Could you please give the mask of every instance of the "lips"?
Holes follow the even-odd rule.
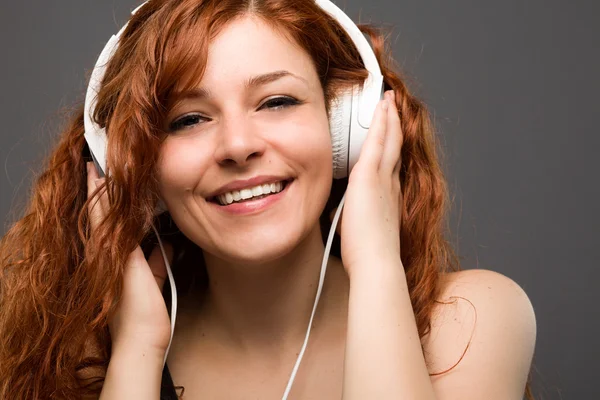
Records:
[[[240,190],[250,188],[258,185],[249,185],[251,186],[244,187],[244,188],[221,191],[216,195],[211,196],[206,199],[209,202],[214,203],[220,206],[224,206],[219,203],[219,202],[217,198],[219,195],[236,190]],[[281,181],[282,183],[282,188],[281,192],[283,192],[288,185],[290,183],[295,179],[293,178],[289,178],[287,179],[282,179],[270,182],[264,182],[267,183],[273,183]],[[252,201],[253,199],[254,198],[250,198],[243,201]],[[242,202],[238,202],[236,203],[240,203]]]
[[[290,178],[286,176],[276,175],[260,175],[247,179],[242,179],[233,181],[226,184],[222,186],[218,189],[207,195],[206,198],[216,197],[225,193],[228,192],[245,189],[264,184],[268,184],[276,182],[283,181],[290,179]]]
[[[260,215],[264,212],[268,213],[270,209],[273,212],[278,209],[277,204],[283,201],[290,196],[289,191],[293,190],[293,180],[288,182],[280,192],[261,198],[256,198],[241,202],[236,202],[226,205],[221,205],[218,203],[208,203],[210,207],[215,207],[215,212],[226,218],[232,218],[248,217]],[[290,212],[288,210],[283,209],[283,212]],[[280,205],[280,210],[282,210]]]

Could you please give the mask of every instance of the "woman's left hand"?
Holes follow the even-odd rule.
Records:
[[[400,260],[400,218],[402,206],[402,197],[400,181],[401,149],[403,137],[394,92],[391,90],[386,92],[384,98],[378,105],[358,160],[350,173],[345,202],[338,226],[338,232],[341,237],[341,255],[344,266],[349,276],[358,268],[371,268],[375,260]]]

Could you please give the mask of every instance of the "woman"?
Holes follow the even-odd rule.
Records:
[[[85,140],[83,110],[75,114],[35,188],[27,215],[10,229],[0,244],[2,297],[0,301],[0,397],[26,399],[56,398],[157,399],[171,380],[185,391],[184,399],[246,398],[280,398],[302,344],[315,293],[332,210],[346,191],[338,242],[328,260],[327,275],[311,331],[311,338],[289,397],[297,399],[522,399],[535,343],[535,317],[527,295],[510,278],[488,270],[462,271],[442,233],[447,203],[446,186],[436,157],[434,137],[427,113],[393,69],[382,38],[372,27],[360,27],[371,39],[384,78],[386,94],[377,107],[358,161],[347,179],[333,179],[329,121],[332,99],[346,88],[362,83],[368,75],[354,45],[337,23],[311,1],[150,0],[133,16],[107,66],[94,117],[107,130],[109,178],[101,178],[90,162]],[[169,347],[169,316],[162,293],[167,269],[153,240],[152,222],[160,226],[179,291],[179,314],[165,369],[162,361]],[[249,201],[241,191],[262,184],[277,194]],[[166,212],[155,218],[157,203],[165,204]]]

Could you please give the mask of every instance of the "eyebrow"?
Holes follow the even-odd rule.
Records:
[[[300,80],[309,86],[308,81],[302,77],[294,74],[286,70],[281,70],[255,76],[250,78],[245,81],[244,86],[247,89],[251,89],[271,83],[285,77],[291,77]],[[193,100],[194,99],[202,99],[211,98],[213,95],[210,90],[203,88],[195,88],[190,90],[176,93],[175,96],[176,101],[181,101],[187,99]]]

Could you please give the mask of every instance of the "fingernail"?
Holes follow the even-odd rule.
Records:
[[[88,173],[90,172],[91,166],[91,162],[87,161],[89,162],[86,162],[86,168]]]
[[[383,110],[387,110],[388,108],[389,103],[387,99],[383,100],[382,108]]]
[[[103,183],[104,179],[105,178],[101,178],[94,180],[94,183],[97,189],[102,183]]]

